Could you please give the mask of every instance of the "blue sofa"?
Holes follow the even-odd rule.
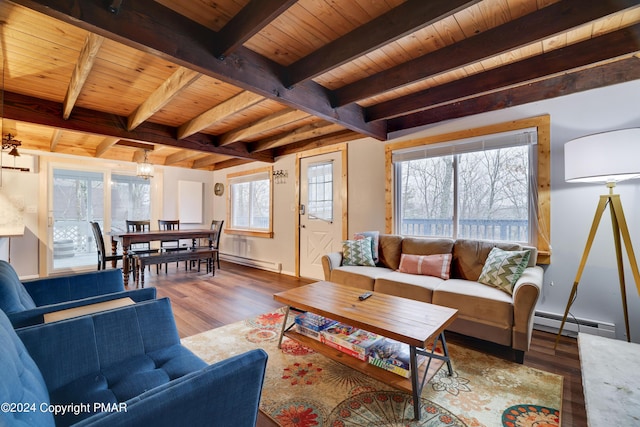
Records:
[[[255,427],[268,354],[261,350],[253,350],[211,365],[207,364],[181,345],[169,300],[163,298],[67,320],[14,330],[7,317],[0,311],[0,403],[5,402],[0,417],[0,426],[179,426]]]
[[[128,297],[137,302],[156,298],[156,290],[153,288],[125,291],[122,273],[120,269],[105,270],[87,273],[39,279],[21,282],[12,266],[4,260],[0,260],[0,309],[6,313],[15,328],[43,323],[43,315],[49,313],[61,310],[115,299]]]

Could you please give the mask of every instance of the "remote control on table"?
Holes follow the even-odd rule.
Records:
[[[370,291],[359,296],[359,300],[362,301],[363,301],[372,296],[372,294]]]

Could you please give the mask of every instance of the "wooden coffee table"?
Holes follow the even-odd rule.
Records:
[[[449,375],[453,374],[451,363],[443,331],[457,318],[458,310],[404,298],[373,292],[372,296],[362,301],[358,298],[366,291],[325,281],[321,281],[273,295],[276,301],[286,304],[286,320],[290,308],[315,313],[373,333],[405,343],[410,346],[410,359],[411,371],[410,380],[350,356],[303,335],[291,330],[292,325],[283,324],[279,346],[284,335],[294,339],[328,357],[353,368],[396,388],[412,393],[415,419],[420,419],[420,396],[423,386],[437,371],[443,364],[447,363]],[[418,355],[427,356],[427,362],[416,370]],[[434,353],[439,340],[442,344],[443,355]],[[424,350],[433,342],[432,351]]]

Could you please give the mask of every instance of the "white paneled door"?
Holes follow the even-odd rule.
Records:
[[[332,251],[340,250],[342,238],[342,205],[343,201],[341,196],[342,186],[342,154],[338,152],[330,153],[301,159],[300,168],[300,268],[300,276],[320,280],[324,279],[321,259],[323,255]]]

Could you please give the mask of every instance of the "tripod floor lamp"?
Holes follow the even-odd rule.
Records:
[[[633,249],[626,220],[619,195],[612,192],[617,182],[640,177],[640,161],[638,160],[640,151],[640,128],[629,129],[595,134],[571,140],[565,144],[565,181],[570,182],[596,182],[605,183],[610,193],[601,195],[578,269],[555,343],[557,346],[571,306],[577,294],[577,289],[600,221],[605,210],[609,207],[612,224],[615,250],[627,341],[631,341],[628,314],[621,240],[624,244],[637,289],[640,296],[640,276]]]

